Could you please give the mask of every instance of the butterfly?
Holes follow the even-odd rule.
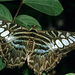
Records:
[[[32,69],[33,69],[35,74],[40,75],[41,75],[43,71],[46,71],[47,72],[53,69],[59,62],[63,56],[64,56],[69,52],[75,48],[75,33],[73,32],[60,31],[54,30],[45,30],[37,31],[37,26],[33,25],[31,29],[29,29],[27,28],[12,22],[3,20],[0,20],[0,56],[6,64],[6,67],[9,68],[13,68],[17,66],[19,67],[24,66],[22,65],[26,63],[25,62],[27,59],[28,66]]]

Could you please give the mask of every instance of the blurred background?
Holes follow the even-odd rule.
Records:
[[[38,20],[38,21],[41,25],[43,30],[54,30],[52,29],[57,30],[71,31],[75,32],[75,0],[59,0],[62,5],[64,9],[64,10],[60,15],[56,16],[50,16],[45,14],[33,9],[28,6],[24,4],[22,6],[18,15],[20,15],[24,14],[29,15],[33,17],[37,20]],[[66,57],[62,58],[62,59],[58,65],[50,72],[49,71],[49,75],[64,75],[68,73],[75,73],[75,50],[73,50],[69,53],[68,53]],[[29,74],[33,75],[34,75],[34,74],[33,70],[28,67],[27,62],[27,60],[25,64],[23,67],[19,68],[16,67],[16,68],[12,70],[13,69],[9,69],[5,68],[1,71],[0,70],[0,75],[31,75]],[[13,17],[14,17],[15,14],[20,4],[21,0],[15,0],[17,1],[5,2],[0,2],[1,3],[7,7],[10,11]],[[45,75],[44,73],[43,75]]]

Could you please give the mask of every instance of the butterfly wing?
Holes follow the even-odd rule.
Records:
[[[27,59],[28,65],[34,70],[35,74],[42,74],[43,70],[48,71],[50,70],[56,66],[56,63],[59,63],[60,59],[65,55],[73,49],[75,48],[74,45],[75,47],[75,33],[71,32],[59,31],[35,31],[34,33],[34,30],[29,30],[26,28],[14,23],[1,20],[0,21],[0,57],[3,59],[7,66],[5,67],[9,67],[12,68],[16,66],[21,66],[25,63],[26,57]]]
[[[17,24],[3,20],[0,20],[0,56],[6,64],[6,67],[11,68],[16,67],[14,66],[19,66],[19,67],[23,65],[25,63],[26,57],[25,47],[26,41],[28,39],[25,39],[27,34],[25,33],[29,31],[28,29]]]
[[[66,54],[67,53],[71,51],[71,50],[75,48],[75,33],[71,32],[61,31],[52,30],[54,31],[38,31],[37,33],[33,33],[35,36],[35,38],[33,39],[35,43],[34,48],[34,52],[28,55],[28,60],[27,58],[28,64],[32,69],[33,67],[33,69],[35,73],[36,74],[41,75],[44,70],[47,72],[53,69],[56,65],[57,62],[58,64],[61,59],[61,57],[65,56]]]

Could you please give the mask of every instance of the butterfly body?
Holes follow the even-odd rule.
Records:
[[[30,30],[25,27],[19,25],[8,21],[2,20],[0,20],[0,56],[4,61],[6,63],[6,67],[8,68],[12,68],[17,66],[20,67],[24,64],[26,59],[27,59],[28,66],[34,70],[35,74],[41,75],[44,70],[47,72],[48,71],[52,70],[56,65],[56,63],[60,63],[59,62],[63,56],[64,56],[73,49],[75,48],[75,33],[73,32],[60,31],[52,30],[47,30],[37,31],[37,28],[34,24]]]

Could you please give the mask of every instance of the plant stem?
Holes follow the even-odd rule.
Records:
[[[22,0],[18,9],[14,17],[13,21],[13,23],[20,10],[23,3],[23,0]]]

